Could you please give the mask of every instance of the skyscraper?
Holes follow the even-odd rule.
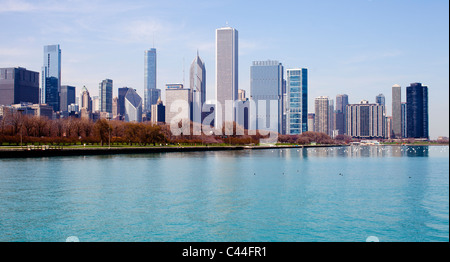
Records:
[[[50,77],[46,77],[45,80],[45,103],[52,107],[53,111],[59,111],[60,107],[60,98],[58,88],[58,78],[52,76]]]
[[[75,99],[76,89],[74,86],[64,85],[62,87],[61,85],[60,98],[60,108],[59,110],[63,112],[67,112],[68,110],[68,106],[73,103],[75,103]]]
[[[401,102],[401,132],[402,138],[406,138],[407,136],[407,106],[406,102]]]
[[[377,95],[375,99],[375,103],[381,105],[385,105],[385,96],[382,94],[378,94],[380,95]]]
[[[201,121],[201,115],[202,107],[206,100],[206,71],[204,63],[199,56],[197,51],[197,56],[193,61],[190,68],[190,87],[192,94],[192,103],[193,117],[193,121],[200,123]]]
[[[141,97],[137,94],[135,90],[131,88],[129,88],[124,98],[124,103],[125,111],[124,120],[127,122],[141,122],[142,120],[142,101]]]
[[[59,45],[48,45],[44,47],[43,64],[41,77],[42,79],[41,84],[40,103],[56,103],[56,101],[46,101],[54,96],[52,95],[48,96],[46,91],[53,90],[49,92],[52,92],[55,88],[55,82],[56,84],[56,88],[58,93],[60,91],[61,81],[61,50]],[[58,109],[54,111],[59,111],[59,104],[53,107]],[[51,78],[49,77],[54,77],[55,79],[47,81],[47,78]],[[57,96],[59,101],[59,94],[58,96]],[[50,84],[53,86],[48,86]]]
[[[428,124],[428,87],[424,86],[420,83],[412,83],[406,88],[406,92],[407,100],[406,98],[407,110],[407,137],[412,138],[422,138],[429,139]]]
[[[100,112],[107,112],[112,114],[112,108],[113,88],[113,81],[110,79],[104,79],[99,85],[100,106]]]
[[[315,114],[313,113],[308,113],[308,131],[314,132],[315,130]]]
[[[308,125],[307,121],[308,113],[307,97],[308,93],[308,85],[307,68],[300,68],[296,69],[286,69],[286,104],[284,105],[286,114],[286,133],[291,135],[298,134],[308,131]],[[316,119],[317,117],[317,111],[316,113]]]
[[[161,90],[157,88],[157,56],[155,47],[145,51],[144,54],[144,102],[143,111],[146,113],[151,111],[151,105],[156,104],[158,99],[161,95]]]
[[[324,133],[330,135],[329,132],[330,128],[329,127],[329,98],[326,96],[321,96],[316,98],[315,99],[315,132],[319,132]]]
[[[229,107],[238,99],[238,32],[236,29],[229,27],[216,29],[216,70],[215,74],[216,78],[216,92],[215,123],[217,127],[222,127],[223,122],[228,121],[235,121],[235,111],[233,107]],[[228,106],[226,107],[226,100]]]
[[[402,123],[401,102],[401,86],[397,84],[396,84],[392,86],[392,133],[393,131],[392,137],[395,138],[401,138],[402,136]]]
[[[118,88],[118,95],[117,110],[117,114],[119,117],[119,119],[123,119],[123,118],[125,114],[125,98],[126,94],[130,88],[126,87],[122,87],[124,88]]]
[[[151,118],[151,122],[156,124],[157,123],[161,122],[165,122],[165,107],[163,104],[161,99],[159,98],[156,104],[152,106]]]
[[[88,111],[92,111],[92,100],[89,93],[88,89],[84,86],[83,87],[80,94],[81,106],[80,110],[81,109],[85,109]]]
[[[336,97],[335,119],[335,131],[336,129],[338,134],[346,134],[346,107],[348,104],[348,95],[344,94],[338,94]]]
[[[333,138],[337,135],[335,131],[335,114],[334,105],[334,101],[333,99],[329,99],[329,104],[328,109],[329,107],[328,118],[328,128],[329,128],[328,132],[329,136]]]
[[[91,118],[92,108],[92,100],[90,96],[89,92],[85,86],[84,86],[81,91],[80,95],[81,105],[80,112],[81,118],[89,119]]]
[[[4,105],[8,106],[12,104],[19,104],[23,102],[29,102],[35,104],[39,103],[39,73],[32,71],[19,67],[17,68],[0,68],[0,105]]]
[[[172,120],[177,121],[189,121],[191,117],[190,107],[192,102],[191,97],[192,97],[190,89],[185,89],[182,84],[167,84],[165,92],[166,94],[166,98],[165,119],[166,123],[170,125]]]
[[[283,74],[284,72],[283,65],[277,61],[267,60],[269,61],[254,61],[250,69],[250,97],[255,102],[256,108],[256,129],[261,130],[268,130],[282,133],[283,97],[282,90],[283,92]],[[276,101],[276,108],[271,108],[271,101]],[[265,110],[259,107],[260,105],[264,107],[265,104]],[[275,126],[270,125],[271,122],[275,123]]]

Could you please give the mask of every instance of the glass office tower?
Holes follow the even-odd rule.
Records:
[[[142,100],[140,96],[138,95],[134,89],[129,88],[124,98],[124,106],[125,110],[124,119],[127,122],[141,122],[142,120]]]
[[[61,91],[60,90],[61,82],[61,50],[59,45],[48,45],[44,47],[43,64],[41,78],[40,103],[44,104],[45,103],[49,103],[54,104],[59,102],[54,100],[47,101],[50,97],[54,97],[54,95],[46,95],[47,91],[52,92],[54,91],[54,86],[53,86],[55,79],[47,81],[47,78],[51,77],[56,78],[57,92]],[[53,108],[57,108],[57,112],[59,109],[59,104]],[[52,86],[48,86],[47,83],[52,84]]]
[[[291,135],[296,134],[300,134],[304,132],[308,131],[307,120],[308,112],[307,97],[308,93],[307,88],[308,84],[307,77],[307,68],[303,68],[299,69],[286,69],[286,95],[287,99],[285,107],[286,107],[286,133]]]
[[[145,51],[144,56],[144,102],[143,111],[147,113],[147,112],[151,112],[151,105],[156,104],[158,100],[161,95],[161,90],[157,88],[157,56],[155,47]]]
[[[110,79],[104,79],[99,85],[100,105],[100,112],[107,112],[112,114],[112,108],[113,88],[113,81]]]
[[[256,116],[256,129],[261,130],[266,130],[275,131],[282,134],[283,104],[283,65],[277,61],[267,60],[269,61],[254,61],[250,69],[250,98],[254,101],[257,108]],[[272,118],[276,119],[277,126],[270,126],[270,122]],[[270,101],[276,101],[276,108],[271,108]],[[261,103],[265,103],[265,111],[258,107]]]
[[[420,83],[412,83],[406,88],[406,92],[407,100],[406,98],[407,110],[407,137],[412,138],[422,138],[429,139],[428,128],[428,87],[424,86]]]

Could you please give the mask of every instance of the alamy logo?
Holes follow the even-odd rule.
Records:
[[[227,136],[232,135],[241,136],[245,135],[245,129],[248,135],[256,135],[258,133],[266,138],[262,139],[261,143],[276,143],[278,138],[280,118],[279,115],[279,100],[258,100],[257,103],[253,100],[241,101],[225,101],[224,105],[217,101],[213,104],[205,104],[201,107],[193,103],[191,104],[184,100],[176,100],[167,106],[169,118],[165,120],[170,126],[170,130],[174,136],[187,135],[223,135]],[[192,119],[193,125],[192,129],[190,124]]]

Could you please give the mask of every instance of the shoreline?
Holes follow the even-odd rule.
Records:
[[[73,147],[69,146],[52,148],[53,147],[45,147],[40,146],[33,149],[27,147],[19,148],[16,147],[12,148],[0,148],[0,159],[5,158],[27,158],[42,157],[65,156],[77,156],[100,155],[131,154],[165,153],[168,152],[193,152],[216,151],[239,150],[249,150],[272,149],[294,148],[317,147],[339,147],[350,146],[348,145],[279,145],[275,146],[188,146],[170,147],[166,146],[160,147],[155,146],[153,147],[144,147],[146,146],[138,147],[97,147],[87,148]]]
[[[109,148],[108,146],[100,147],[86,147],[88,148],[71,146],[59,147],[46,146],[24,147],[22,148],[18,147],[4,148],[0,147],[0,159],[9,158],[31,158],[42,157],[65,156],[81,156],[104,155],[131,154],[144,154],[155,153],[178,152],[195,152],[216,151],[239,150],[252,150],[273,149],[296,148],[334,147],[346,147],[351,145],[334,144],[332,145],[275,145],[243,146],[165,146],[120,147],[113,147]],[[382,144],[380,145],[356,145],[359,146],[448,146],[448,144]]]

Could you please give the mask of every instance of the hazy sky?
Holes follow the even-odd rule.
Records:
[[[278,60],[287,68],[306,67],[309,71],[308,101],[310,113],[314,111],[314,97],[325,95],[335,100],[336,94],[348,94],[350,103],[358,103],[363,99],[373,102],[378,94],[382,93],[386,96],[387,114],[391,115],[391,88],[395,83],[402,86],[402,101],[406,101],[406,86],[414,82],[420,82],[429,87],[430,137],[449,136],[449,2],[445,0],[359,0],[259,1],[239,0],[215,1],[211,0],[171,1],[127,1],[95,0],[49,1],[0,0],[0,67],[23,67],[40,73],[43,62],[43,45],[60,44],[62,51],[62,84],[77,86],[77,94],[85,84],[92,96],[98,95],[98,86],[102,80],[108,78],[113,80],[115,97],[119,87],[133,87],[143,98],[144,72],[144,51],[152,47],[157,48],[157,87],[163,89],[167,83],[185,83],[189,88],[189,67],[198,50],[201,58],[205,61],[207,74],[207,99],[214,98],[215,74],[215,29],[228,25],[237,29],[239,33],[239,88],[249,90],[251,61],[268,60]]]

